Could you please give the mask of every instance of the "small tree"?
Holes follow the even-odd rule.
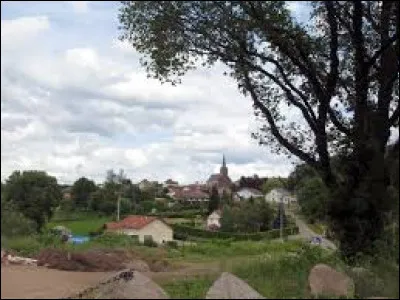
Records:
[[[72,200],[75,205],[76,208],[84,209],[88,209],[89,207],[89,202],[91,194],[96,191],[96,186],[94,182],[84,177],[83,177],[75,181],[72,187],[72,191],[71,194]]]
[[[16,210],[22,213],[27,218],[35,222],[37,231],[41,231],[47,220],[51,218],[55,209],[59,204],[62,197],[61,189],[57,182],[56,178],[48,175],[46,172],[40,171],[23,171],[25,172],[14,171],[6,181],[3,197],[6,202],[12,202],[15,206]]]
[[[216,187],[214,186],[213,185],[211,192],[210,200],[209,201],[208,212],[209,214],[220,207],[220,199],[218,191]]]

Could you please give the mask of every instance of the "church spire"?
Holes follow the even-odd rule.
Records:
[[[222,165],[220,169],[220,174],[226,176],[228,176],[228,168],[226,166],[226,162],[224,154],[223,155],[223,160]]]

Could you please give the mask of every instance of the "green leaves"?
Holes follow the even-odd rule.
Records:
[[[56,178],[48,175],[42,171],[25,171],[21,173],[15,170],[6,181],[4,193],[4,201],[13,203],[17,211],[21,212],[25,217],[35,222],[38,231],[40,231],[46,222],[53,214],[54,210],[58,205],[62,197],[61,190],[57,182]]]

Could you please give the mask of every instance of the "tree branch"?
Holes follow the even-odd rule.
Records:
[[[389,119],[389,126],[392,127],[396,124],[395,123],[399,121],[400,112],[399,110],[399,106],[397,106],[391,117]]]
[[[251,83],[248,72],[244,71],[243,73],[244,77],[245,89],[249,92],[256,107],[261,110],[270,125],[271,131],[275,138],[277,138],[278,142],[282,145],[289,151],[293,154],[309,164],[313,166],[317,166],[315,159],[305,152],[290,143],[287,139],[283,137],[279,131],[271,113],[261,102],[256,94],[254,87]]]
[[[327,96],[326,94],[327,99],[331,99],[332,96],[336,87],[339,71],[338,73],[339,61],[337,53],[338,47],[338,27],[333,4],[332,2],[327,1],[325,2],[327,10],[328,20],[330,31],[330,71],[328,75],[327,82],[326,90]]]
[[[352,135],[351,134],[351,132],[349,128],[348,128],[342,123],[340,121],[336,114],[336,112],[330,106],[328,110],[329,116],[332,122],[338,130],[348,136]]]
[[[367,63],[367,67],[369,68],[374,65],[377,59],[397,40],[398,40],[398,34],[396,33],[384,43],[379,50],[377,50]]]

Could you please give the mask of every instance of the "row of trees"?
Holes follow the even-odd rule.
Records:
[[[141,190],[127,178],[122,169],[118,174],[111,170],[107,172],[104,184],[100,187],[96,185],[94,181],[83,177],[75,181],[70,190],[71,198],[63,198],[63,190],[66,186],[59,185],[56,178],[47,174],[45,171],[15,171],[1,184],[2,234],[8,235],[19,232],[41,231],[46,223],[51,219],[57,209],[65,212],[90,211],[107,215],[112,215],[116,213],[117,209],[118,197],[120,204],[120,214],[126,214],[134,212],[139,213],[148,213],[155,207],[158,211],[167,210],[166,204],[153,201],[158,196],[165,196],[165,190],[152,188]]]
[[[141,213],[148,212],[153,208],[160,210],[165,210],[167,206],[154,201],[156,197],[164,197],[168,198],[166,189],[163,189],[161,185],[150,186],[145,189],[141,190],[137,184],[133,184],[130,179],[126,178],[123,170],[120,170],[118,174],[112,170],[108,170],[105,181],[101,187],[97,186],[94,181],[83,177],[74,182],[71,188],[71,199],[64,199],[62,203],[61,208],[66,211],[81,210],[92,211],[107,214],[113,214],[116,212],[118,199],[120,204],[120,213],[124,214],[132,212]]]

